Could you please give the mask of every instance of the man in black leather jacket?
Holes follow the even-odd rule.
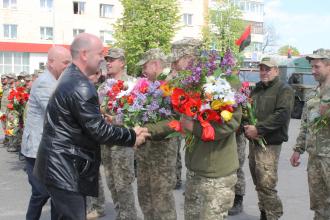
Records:
[[[96,73],[99,69],[100,64],[103,60],[103,45],[99,38],[90,34],[84,33],[77,36],[71,45],[72,64],[66,69],[59,80],[58,86],[49,101],[45,117],[44,129],[34,169],[34,173],[46,187],[49,192],[57,212],[61,215],[60,219],[85,220],[86,216],[85,209],[85,196],[97,196],[98,188],[98,179],[100,160],[100,144],[128,146],[137,146],[144,142],[146,137],[149,136],[146,129],[138,127],[131,129],[109,124],[104,120],[100,111],[97,92],[93,84],[89,81],[88,77]]]

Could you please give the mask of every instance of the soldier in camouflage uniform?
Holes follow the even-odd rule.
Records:
[[[1,77],[1,86],[2,84],[1,89],[0,110],[0,114],[1,120],[0,125],[1,123],[0,133],[2,137],[4,137],[5,119],[6,115],[5,117],[5,112],[3,112],[3,108],[1,106],[2,106],[1,103],[2,98],[4,93],[5,93],[8,88],[8,83],[6,74],[2,74]],[[4,138],[2,141],[3,144],[4,140]]]
[[[297,138],[296,144],[294,148],[294,152],[290,160],[293,167],[299,166],[300,155],[306,151],[309,153],[308,163],[307,167],[310,201],[310,207],[314,212],[314,220],[326,220],[330,219],[330,135],[330,126],[329,128],[330,108],[330,50],[325,50],[319,49],[312,54],[306,57],[310,62],[312,67],[312,72],[316,81],[320,84],[314,89],[313,93],[314,93],[306,103],[303,110],[300,132]],[[317,126],[314,121],[321,117],[325,118],[327,124],[323,126]]]
[[[277,169],[282,143],[288,140],[288,128],[294,101],[294,93],[291,87],[280,80],[278,67],[276,61],[272,58],[266,57],[259,63],[261,81],[257,83],[255,88],[251,91],[251,97],[255,106],[255,114],[257,121],[256,125],[244,125],[245,135],[250,139],[249,150],[249,165],[252,177],[258,196],[259,201],[258,205],[261,213],[260,220],[278,220],[283,214],[282,202],[277,194],[276,186],[278,178]],[[264,150],[259,146],[255,140],[261,137],[265,140],[266,145]]]
[[[171,50],[172,50],[172,57],[171,55],[170,60],[172,63],[172,77],[175,77],[178,72],[187,68],[190,62],[194,60],[196,55],[199,55],[200,51],[201,41],[191,38],[189,39],[185,39],[174,42],[173,42]],[[176,168],[176,179],[177,177],[175,189],[179,189],[181,186],[182,182],[181,178],[182,174],[182,169],[181,152],[180,147],[181,149],[181,139],[179,139],[178,146]]]
[[[155,123],[148,123],[144,125],[151,134],[151,140],[147,140],[145,144],[140,147],[137,152],[137,175],[138,197],[139,203],[145,220],[173,220],[177,219],[173,189],[176,182],[176,175],[175,170],[178,145],[178,139],[176,138],[164,139],[167,135],[173,132],[167,125],[170,120],[165,120]],[[150,81],[154,81],[158,79],[163,79],[168,76],[169,70],[166,66],[166,58],[163,52],[159,49],[151,49],[144,53],[138,65],[142,65],[143,73]]]
[[[5,132],[10,130],[11,131],[16,131],[12,133],[14,134],[9,134],[12,132],[5,134],[4,145],[10,153],[11,152],[17,152],[18,150],[18,139],[14,137],[18,131],[19,133],[18,125],[19,127],[19,113],[14,110],[12,111],[7,108],[7,106],[9,103],[8,97],[11,90],[15,88],[17,78],[15,74],[11,73],[7,74],[8,82],[8,86],[6,91],[4,91],[3,96],[1,101],[2,111],[3,113],[4,111],[6,115],[6,119],[4,128]]]
[[[108,147],[103,145],[102,150],[102,162],[104,167],[107,184],[110,190],[117,214],[116,220],[137,220],[137,212],[135,204],[135,198],[133,190],[133,183],[135,179],[134,168],[134,150],[131,148],[116,146]],[[133,78],[128,76],[125,71],[125,57],[124,50],[120,48],[111,48],[108,54],[105,58],[107,62],[107,73],[112,79],[127,81]],[[103,102],[103,103],[101,107],[103,107],[108,104]],[[104,85],[100,85],[99,90],[100,91]],[[112,123],[116,123],[115,119]]]

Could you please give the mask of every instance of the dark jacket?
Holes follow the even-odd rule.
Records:
[[[66,190],[80,193],[86,195],[96,196],[98,191],[98,179],[100,160],[100,144],[130,146],[134,145],[136,137],[134,130],[128,129],[120,126],[110,125],[105,122],[100,112],[97,92],[94,86],[88,79],[73,63],[64,72],[59,80],[58,85],[50,99],[47,108],[43,133],[37,156],[34,173],[44,184]]]
[[[185,161],[187,169],[193,171],[199,175],[204,177],[213,178],[224,177],[236,172],[239,166],[237,151],[236,135],[236,131],[240,125],[242,113],[240,105],[235,111],[231,120],[222,124],[216,123],[217,122],[211,123],[215,131],[215,141],[204,141],[201,139],[202,135],[202,126],[198,121],[194,121],[193,129],[194,141],[192,145],[185,152]]]
[[[257,121],[256,127],[259,135],[264,137],[267,145],[277,145],[288,140],[288,128],[293,107],[294,101],[294,92],[292,88],[287,84],[279,80],[279,77],[277,77],[267,85],[261,82],[259,82],[251,93],[252,98],[255,106],[255,110]]]

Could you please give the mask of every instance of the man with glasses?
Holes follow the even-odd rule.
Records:
[[[282,143],[288,141],[288,129],[291,112],[293,108],[294,98],[294,93],[291,87],[283,82],[279,78],[279,71],[277,63],[273,58],[266,57],[259,63],[260,73],[260,82],[257,83],[255,89],[251,92],[251,96],[255,110],[255,114],[257,121],[256,125],[248,125],[244,126],[245,134],[250,140],[249,149],[249,165],[254,184],[255,184],[259,201],[258,205],[261,213],[260,220],[278,220],[283,214],[283,210],[282,203],[277,194],[276,187],[278,176],[277,171],[280,152]],[[264,138],[266,145],[265,151],[255,140],[259,138]]]

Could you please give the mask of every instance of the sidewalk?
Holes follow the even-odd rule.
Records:
[[[313,214],[309,209],[309,199],[307,182],[306,163],[306,155],[303,155],[300,167],[296,168],[291,167],[289,161],[292,151],[291,149],[294,144],[299,128],[300,124],[299,120],[292,120],[290,126],[290,138],[289,142],[283,145],[279,165],[279,180],[278,187],[279,195],[282,200],[284,208],[284,214],[281,220],[312,220]],[[18,160],[18,154],[8,153],[0,144],[0,193],[1,197],[0,204],[0,220],[21,220],[25,219],[25,214],[31,189],[24,171],[23,172],[24,163]],[[248,160],[246,159],[244,168],[246,176],[247,185],[246,190],[246,195],[244,198],[244,213],[237,216],[227,218],[230,220],[259,220],[259,211],[257,206],[257,202],[256,194],[248,168]],[[174,191],[175,195],[178,220],[183,220],[183,195],[184,189]],[[106,190],[106,216],[100,219],[102,220],[115,219],[114,209],[109,190]],[[46,220],[50,219],[49,211],[49,204],[44,209],[42,215],[41,220]],[[142,215],[140,209],[138,209],[139,216],[142,220]],[[185,169],[183,172],[183,184],[185,181]]]

